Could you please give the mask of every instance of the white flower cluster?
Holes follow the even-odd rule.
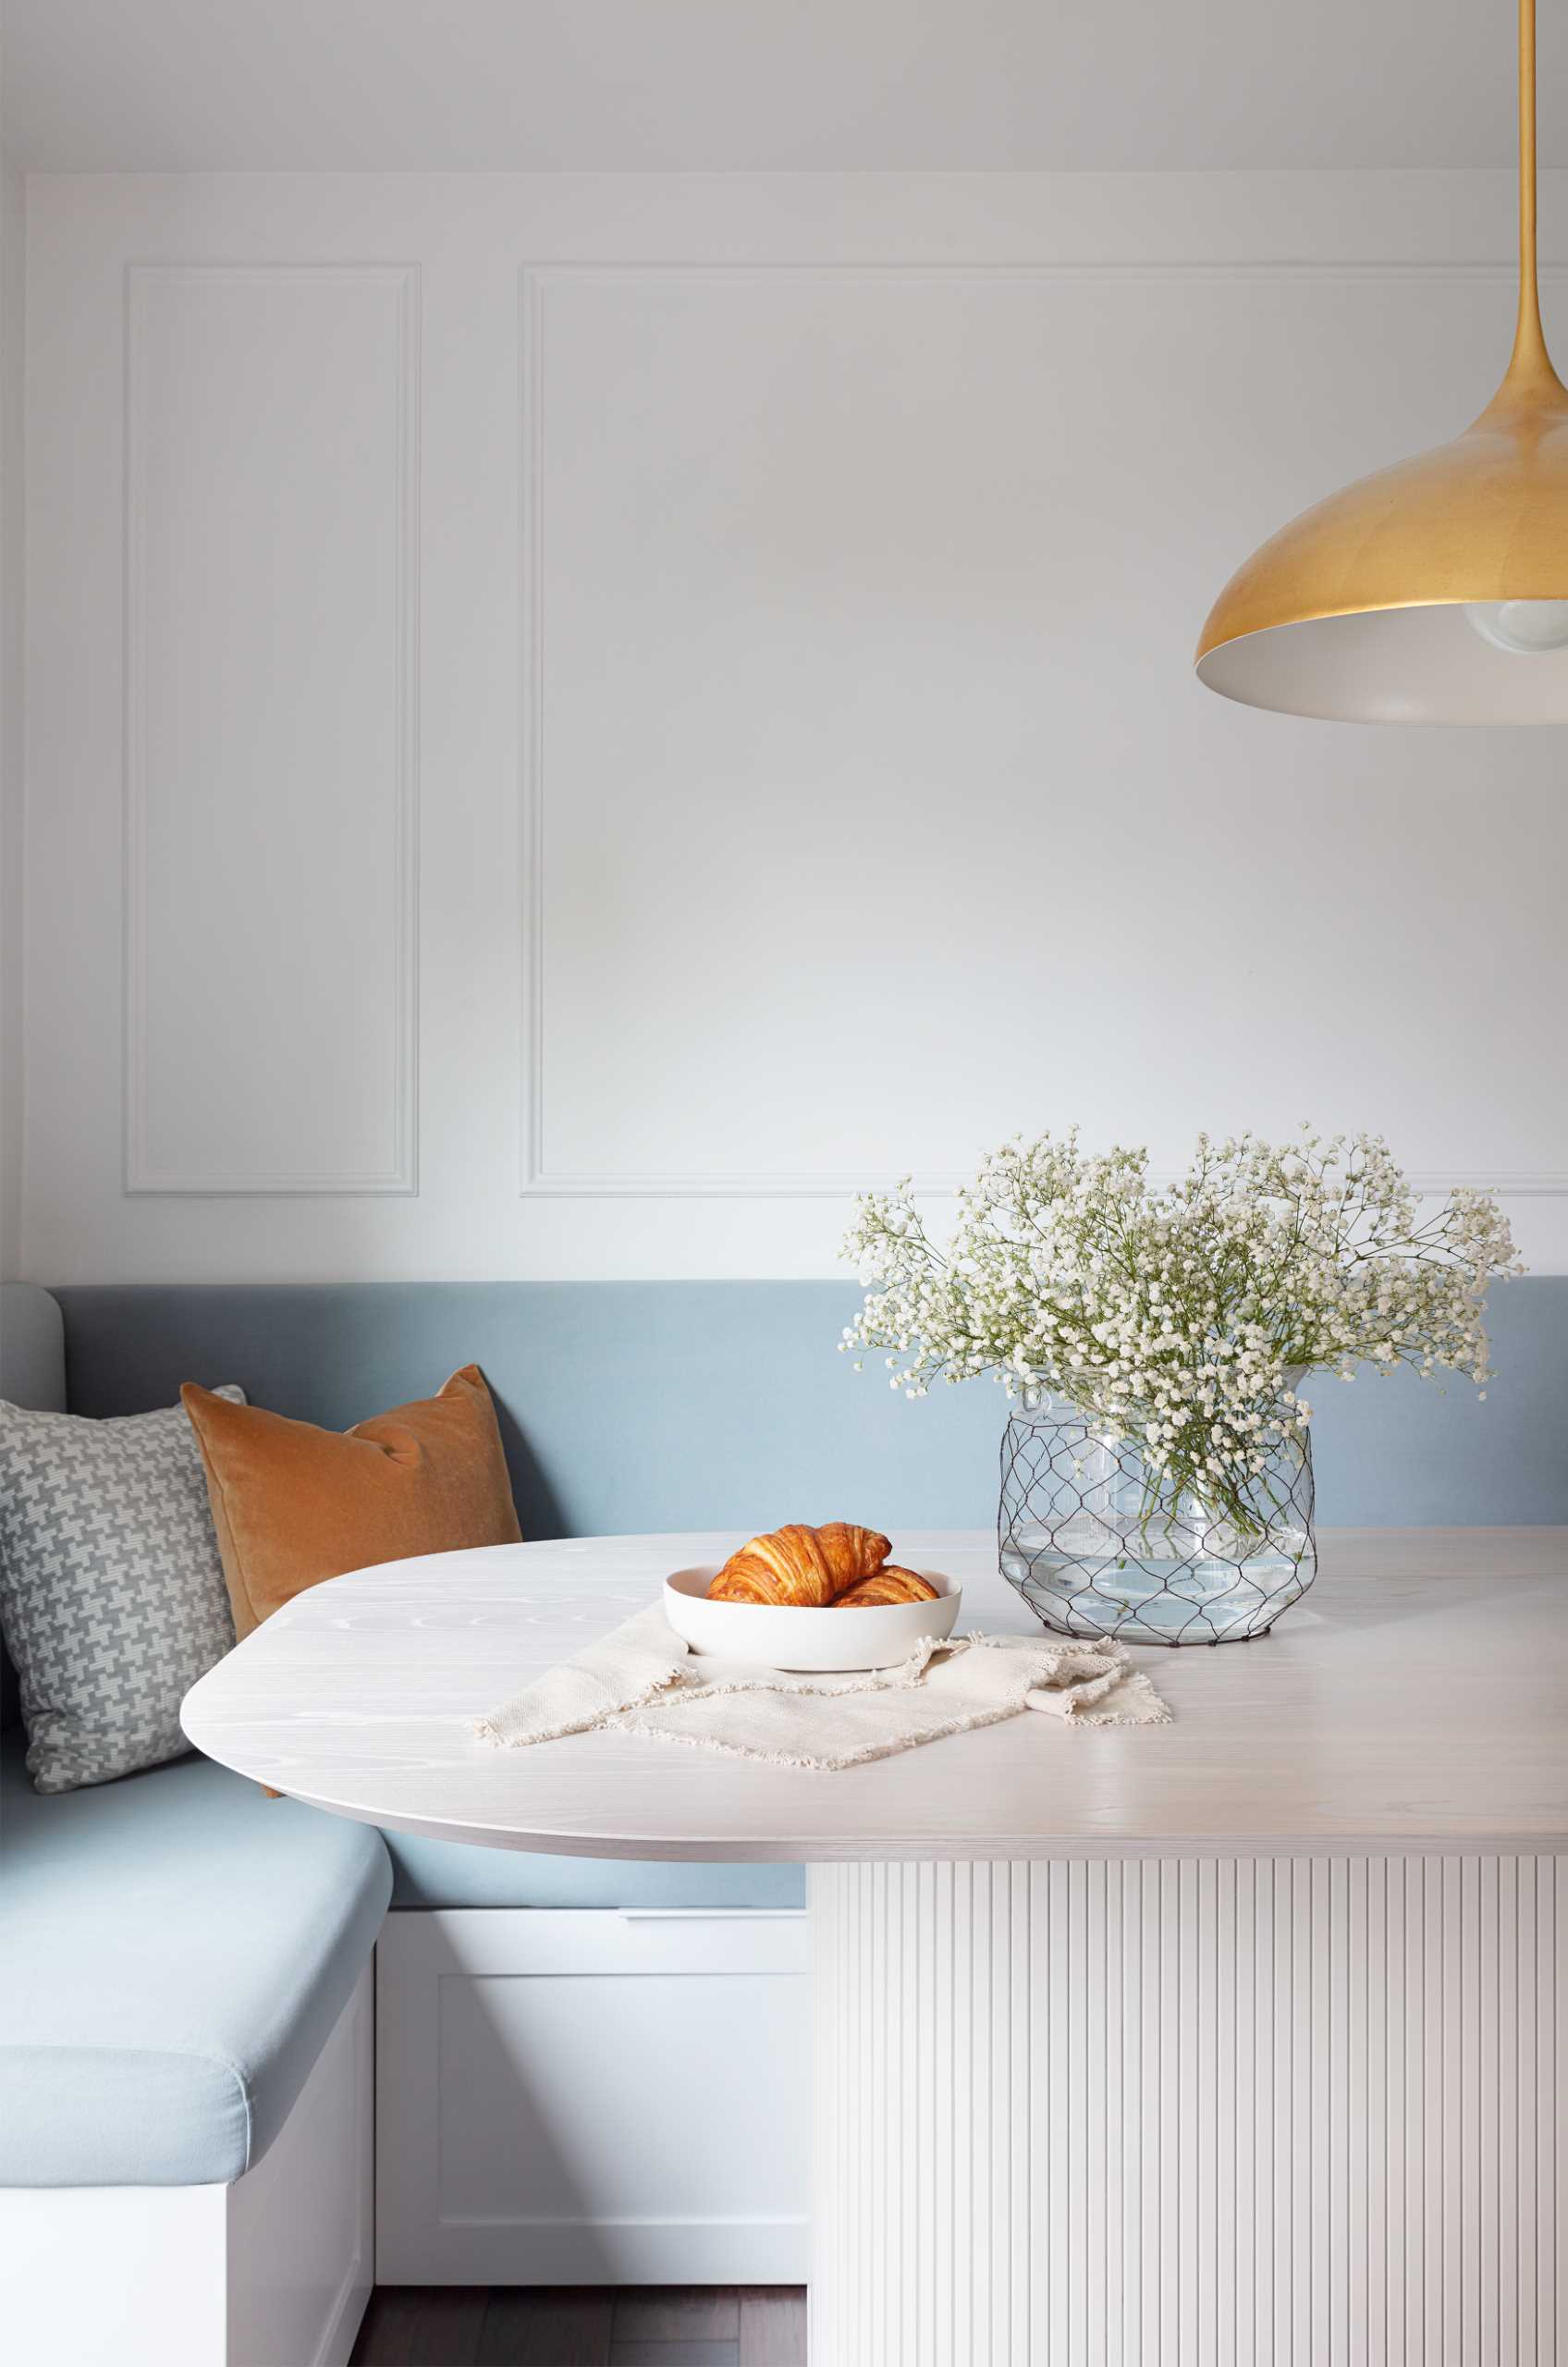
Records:
[[[1174,1186],[1151,1184],[1145,1149],[1085,1156],[1076,1132],[1009,1144],[985,1159],[974,1184],[960,1191],[957,1230],[943,1248],[928,1238],[906,1180],[893,1194],[863,1196],[844,1246],[868,1293],[845,1348],[889,1350],[890,1386],[920,1397],[938,1376],[952,1383],[993,1370],[1012,1395],[1028,1384],[1058,1392],[1095,1416],[1112,1438],[1133,1440],[1164,1492],[1233,1498],[1312,1415],[1295,1382],[1312,1369],[1352,1379],[1357,1365],[1457,1370],[1482,1383],[1488,1377],[1483,1306],[1492,1278],[1520,1271],[1507,1221],[1489,1196],[1464,1189],[1427,1215],[1380,1137],[1302,1138],[1276,1148],[1248,1134],[1217,1145],[1201,1135],[1190,1172]]]

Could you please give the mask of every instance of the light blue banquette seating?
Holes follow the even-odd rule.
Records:
[[[251,2169],[281,2128],[369,1959],[393,1886],[387,1852],[376,1833],[265,1796],[230,1772],[195,1756],[114,1783],[47,1799],[33,1794],[23,1761],[24,1735],[14,1717],[5,1735],[0,1801],[0,2186],[23,2188],[228,2184]],[[42,1410],[66,1410],[63,1323],[57,1305],[43,1292],[7,1284],[0,1312],[0,1397]]]
[[[401,2096],[400,2031],[472,2082],[463,2112],[438,2103],[436,2148],[456,2153],[476,2087],[528,2055],[494,1979],[494,1932],[516,1928],[517,2014],[527,2013],[529,1978],[599,1980],[593,1933],[606,1918],[645,1918],[652,1968],[704,1969],[694,1932],[705,1917],[797,1921],[804,1889],[798,1867],[660,1865],[528,1856],[387,1835],[280,1800],[197,1757],[65,1797],[37,1798],[25,1777],[12,1698],[0,1807],[0,2321],[57,2367],[343,2367],[372,2275],[371,1963],[380,1934],[422,1918],[424,1936],[383,2017],[382,2098]],[[100,1417],[173,1404],[182,1380],[239,1380],[255,1403],[337,1428],[435,1389],[456,1366],[478,1360],[495,1390],[524,1537],[704,1527],[743,1533],[786,1519],[851,1516],[931,1527],[984,1527],[994,1515],[999,1395],[981,1385],[912,1408],[832,1352],[854,1294],[835,1284],[680,1284],[5,1287],[0,1305],[0,1397]],[[1568,1388],[1562,1282],[1501,1294],[1496,1318],[1512,1405],[1377,1384],[1329,1397],[1317,1429],[1323,1519],[1384,1523],[1568,1519],[1568,1490],[1552,1409]],[[424,2211],[434,2232],[383,2239],[383,2266],[401,2277],[566,2282],[621,2273],[551,2235],[536,2195],[445,2205],[431,2185],[412,2195],[383,2142],[383,2224]],[[684,2250],[670,2237],[671,2273],[701,2278],[708,2258],[754,2277],[798,2274],[794,2250]],[[489,2016],[442,2017],[439,1996],[482,1962]],[[60,2283],[90,2263],[108,2315],[57,2313]],[[782,1983],[794,1962],[781,1938],[754,1974]],[[631,2255],[650,2282],[665,2273],[657,2249]],[[585,2140],[573,2173],[591,2189],[594,2153]],[[80,2323],[80,2351],[62,2349],[62,2323]],[[425,2032],[415,1972],[434,2001]]]
[[[626,1863],[496,1852],[390,1835],[280,1799],[196,1755],[106,1784],[51,1798],[35,1795],[27,1775],[10,1669],[0,1772],[0,2206],[53,2190],[229,2189],[265,2164],[366,1974],[388,1909],[797,1909],[802,1897],[800,1868]],[[370,1393],[330,1395],[334,1333],[329,1322],[286,1327],[303,1351],[298,1362],[277,1330],[278,1301],[240,1294],[269,1318],[264,1353],[242,1336],[182,1343],[178,1326],[158,1343],[137,1294],[90,1294],[76,1327],[54,1296],[26,1285],[5,1285],[0,1311],[0,1397],[38,1409],[120,1414],[174,1401],[173,1371],[241,1373],[254,1400],[348,1423],[373,1407],[378,1375],[366,1374]],[[248,2323],[226,2325],[221,2350],[202,2332],[190,2358],[249,2367],[312,2367],[345,2357],[370,2278],[369,2260],[356,2261],[335,2313],[318,2328],[283,2333],[264,2290],[251,2290]],[[6,2249],[0,2313],[15,2330],[30,2323],[33,2296],[18,2278],[15,2226]],[[446,1375],[438,1353],[404,1384],[389,1376],[380,1404],[432,1391]],[[122,2324],[103,2367],[129,2367],[136,2328]],[[298,2355],[272,2345],[301,2339],[312,2346]],[[515,1463],[521,1441],[508,1422]]]

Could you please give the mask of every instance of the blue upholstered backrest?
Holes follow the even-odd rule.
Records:
[[[46,1291],[30,1283],[0,1284],[0,1400],[39,1411],[64,1411],[67,1404],[62,1310]],[[18,1709],[16,1674],[7,1652],[0,1642],[0,1729],[15,1723]]]
[[[876,1358],[860,1375],[834,1348],[856,1294],[833,1282],[78,1286],[59,1291],[65,1344],[55,1298],[29,1284],[0,1289],[0,1396],[101,1417],[172,1404],[184,1380],[241,1382],[253,1403],[337,1429],[435,1389],[456,1366],[479,1361],[496,1398],[524,1535],[533,1537],[708,1527],[744,1531],[791,1519],[859,1518],[891,1527],[986,1527],[995,1518],[1002,1392],[982,1381],[910,1405],[888,1390]],[[1483,1404],[1468,1384],[1423,1385],[1409,1375],[1314,1383],[1319,1517],[1327,1525],[1568,1523],[1568,1277],[1517,1281],[1496,1294],[1492,1320],[1498,1377]],[[15,1715],[15,1677],[0,1653],[5,1721]]]
[[[86,1286],[63,1289],[69,1403],[74,1412],[104,1417],[173,1403],[182,1380],[239,1380],[256,1404],[337,1428],[435,1390],[457,1365],[479,1361],[498,1402],[525,1536],[704,1526],[739,1529],[844,1515],[893,1526],[987,1526],[995,1516],[1002,1392],[984,1380],[911,1404],[890,1392],[876,1358],[859,1375],[835,1343],[856,1302],[853,1286],[830,1282],[736,1282]],[[1495,1380],[1483,1404],[1468,1383],[1423,1384],[1409,1375],[1314,1384],[1319,1509],[1324,1523],[1478,1525],[1568,1521],[1568,1277],[1513,1282],[1494,1295]]]
[[[0,1285],[0,1400],[38,1411],[65,1411],[67,1405],[64,1331],[61,1307],[53,1294],[34,1284],[9,1282]]]

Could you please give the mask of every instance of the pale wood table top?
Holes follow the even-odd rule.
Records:
[[[191,1690],[183,1711],[186,1733],[209,1756],[307,1802],[388,1828],[498,1846],[581,1855],[700,1859],[1005,1858],[1405,1850],[1553,1851],[1568,1847],[1564,1735],[1568,1693],[1568,1529],[1328,1531],[1317,1587],[1268,1636],[1250,1644],[1138,1652],[1175,1712],[1168,1728],[1073,1730],[1034,1713],[852,1770],[784,1770],[658,1741],[591,1734],[518,1751],[481,1744],[469,1722],[654,1598],[669,1569],[724,1557],[734,1538],[694,1535],[571,1540],[469,1551],[387,1564],[325,1583],[286,1606]],[[988,1534],[906,1532],[895,1537],[896,1557],[954,1573],[966,1587],[962,1624],[1029,1633],[1032,1615],[999,1576]]]

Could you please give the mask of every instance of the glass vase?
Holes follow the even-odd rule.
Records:
[[[1264,1471],[1249,1478],[1240,1495],[1244,1520],[1189,1494],[1165,1502],[1134,1441],[1113,1438],[1097,1419],[1060,1395],[1032,1388],[1014,1405],[1003,1441],[998,1538],[1001,1571],[1046,1625],[1068,1634],[1174,1646],[1242,1640],[1261,1635],[1306,1590],[1317,1572],[1313,1477],[1308,1432],[1293,1430],[1268,1453]]]

